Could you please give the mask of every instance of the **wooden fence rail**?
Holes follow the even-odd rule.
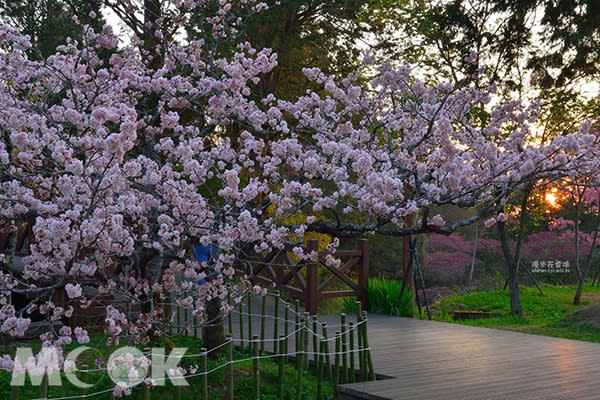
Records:
[[[326,298],[356,296],[359,300],[363,309],[368,311],[368,303],[367,286],[369,270],[368,247],[368,239],[359,239],[358,250],[339,250],[333,253],[318,250],[318,241],[310,239],[304,251],[308,254],[314,252],[319,255],[313,259],[307,260],[292,261],[291,248],[277,249],[256,261],[244,262],[243,267],[236,269],[236,275],[247,276],[254,283],[276,288],[304,300],[306,311],[316,315],[319,301]],[[328,255],[344,260],[340,265],[330,265],[327,261]],[[358,271],[354,279],[350,273],[355,265]],[[344,289],[333,288],[334,284],[341,283]]]

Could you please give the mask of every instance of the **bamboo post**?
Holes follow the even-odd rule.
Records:
[[[180,333],[181,321],[180,314],[180,308],[178,303],[174,302],[175,312],[175,322],[176,334],[179,335]],[[174,295],[174,299],[175,301],[175,297]]]
[[[299,305],[299,301],[300,300],[296,299],[295,304],[295,322],[296,326],[295,343],[295,348],[296,354],[299,350],[300,346],[300,335],[299,328],[300,330],[300,325],[299,320],[300,322]]]
[[[323,373],[325,357],[324,353],[325,345],[325,341],[321,337],[320,344],[319,353],[317,367],[317,378],[318,382],[317,387],[317,400],[321,400],[322,396],[323,377]]]
[[[359,371],[360,381],[367,381],[367,370],[365,360],[365,355],[363,335],[363,326],[359,319],[358,323],[359,323],[357,332],[358,338],[358,345]]]
[[[366,353],[367,357],[366,360],[368,364],[369,374],[369,379],[373,381],[377,379],[376,378],[371,353],[369,348],[368,337],[368,333],[367,322],[368,322],[367,315],[367,311],[362,311],[362,317],[364,321],[364,332],[363,343],[366,349]]]
[[[285,354],[287,354],[287,339],[283,336],[279,336],[279,353],[280,355],[278,361],[278,399],[283,400],[284,376],[284,362],[287,357]]]
[[[177,400],[181,400],[182,394],[182,387],[180,386],[174,386],[174,399]]]
[[[189,330],[191,329],[187,329],[189,325],[192,329],[193,331],[193,324],[194,326],[193,319],[192,310],[189,308],[184,308],[184,318],[186,327],[186,331],[185,336],[192,336],[194,332]],[[186,292],[186,298],[188,294],[189,296],[189,292]]]
[[[302,400],[302,385],[304,366],[304,350],[303,346],[304,340],[303,336],[304,336],[308,333],[303,329],[299,332],[300,339],[299,350],[296,356],[297,360],[297,371],[296,394],[296,400]],[[303,324],[303,328],[305,327],[305,324]]]
[[[279,335],[279,328],[278,324],[279,316],[279,304],[280,292],[276,291],[274,295],[274,310],[273,333],[273,354],[277,354],[277,339]]]
[[[226,400],[233,400],[234,396],[234,379],[233,356],[233,341],[231,333],[226,334],[226,339],[228,343],[227,348],[227,385]]]
[[[230,310],[228,314],[228,332],[234,333],[233,332],[233,318],[232,311],[233,307],[232,302],[231,293],[228,289],[227,297],[227,301],[230,306],[231,306]]]
[[[318,261],[308,260],[306,263],[305,305],[307,311],[311,314],[317,314],[318,302],[318,296],[319,296],[317,288],[318,284]],[[308,253],[314,252],[318,252],[318,241],[314,239],[309,239],[307,249]]]
[[[142,390],[142,396],[143,400],[150,400],[150,387],[149,387],[144,384]]]
[[[170,292],[169,295],[169,306],[168,306],[170,317],[169,335],[173,335],[174,331],[174,326],[176,317],[173,313],[173,308],[177,309],[174,305],[174,296],[173,292]]]
[[[260,376],[259,351],[258,336],[254,334],[253,339],[252,345],[253,363],[253,369],[254,391],[254,400],[260,400]],[[265,343],[262,340],[261,343]]]
[[[358,279],[358,283],[360,294],[360,299],[362,306],[362,310],[368,310],[368,288],[369,264],[368,239],[360,239],[358,243],[359,249],[361,253],[359,267]]]
[[[361,323],[362,319],[361,308],[361,302],[357,300],[356,304],[357,316],[357,329],[358,349],[359,375],[361,381],[366,381],[366,370],[364,362],[364,353],[363,348],[364,348],[362,331],[363,327]]]
[[[42,378],[42,379],[39,390],[39,395],[40,399],[47,399],[48,387],[48,377],[47,373],[45,373]]]
[[[88,366],[86,365],[82,365],[83,372],[82,370],[81,375],[82,375],[81,380],[82,382],[87,383],[88,371],[87,372]],[[80,390],[80,394],[81,396],[85,396],[87,392],[87,389],[84,385]]]
[[[326,365],[325,369],[327,374],[328,379],[332,380],[333,379],[331,362],[331,358],[329,352],[329,344],[327,330],[327,323],[325,322],[323,323],[322,324],[322,333],[325,345],[325,361]]]
[[[350,383],[355,383],[355,357],[354,338],[355,334],[354,331],[355,329],[353,321],[349,321],[349,357],[350,361],[349,364],[350,368],[349,371],[349,375]]]
[[[312,319],[312,324],[313,350],[314,354],[313,356],[313,360],[315,363],[315,368],[316,366],[317,358],[317,354],[319,351],[319,341],[317,333],[318,333],[318,323],[317,316],[313,314]]]
[[[342,334],[341,339],[342,351],[341,355],[342,359],[342,375],[344,383],[348,383],[348,374],[347,376],[348,371],[347,350],[346,316],[345,312],[340,314],[341,322],[341,330]]]
[[[296,337],[297,339],[295,347],[295,360],[297,370],[302,368],[301,360],[302,362],[301,353],[303,339],[302,336],[302,331],[301,327],[303,326],[303,321],[299,321],[297,326],[296,333]]]
[[[241,346],[244,347],[243,345],[244,337],[244,321],[243,304],[243,300],[239,305],[239,326],[240,336]]]
[[[248,296],[248,340],[251,340],[253,336],[252,322],[253,306],[253,297],[252,293],[249,293]]]
[[[13,400],[19,400],[20,387],[18,386],[12,386],[11,390],[10,399]]]
[[[341,336],[340,332],[336,332],[335,350],[335,354],[334,359],[335,359],[334,370],[334,377],[333,384],[335,385],[339,384],[340,380],[340,363],[341,341]]]
[[[284,328],[285,342],[285,353],[286,355],[285,358],[286,363],[288,359],[287,353],[288,355],[289,347],[288,345],[289,341],[289,336],[288,338],[289,332],[289,307],[286,303],[284,306],[284,314],[285,324]]]
[[[309,347],[309,342],[310,320],[310,315],[307,311],[304,314],[304,325],[303,344],[303,348],[306,354],[305,353],[304,362],[304,368],[308,370],[309,368],[309,353],[308,355]]]
[[[200,348],[201,354],[201,382],[202,400],[209,400],[208,393],[208,376],[207,353],[207,348]]]
[[[261,318],[261,323],[260,344],[260,354],[264,354],[265,347],[265,343],[266,323],[265,325],[266,317],[266,310],[267,296],[265,295],[263,296],[262,297]]]
[[[367,381],[367,377],[368,373],[366,359],[366,350],[365,352],[366,347],[364,343],[364,325],[362,322],[362,314],[359,316],[357,313],[357,321],[359,325],[358,327],[359,347],[359,359],[360,379],[362,382]]]

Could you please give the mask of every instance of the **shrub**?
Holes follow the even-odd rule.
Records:
[[[397,316],[412,317],[412,310],[411,297],[407,287],[400,301],[400,295],[402,283],[396,280],[390,280],[380,277],[369,279],[368,286],[368,295],[370,312]],[[343,310],[348,313],[355,312],[355,297],[344,298],[344,305]]]

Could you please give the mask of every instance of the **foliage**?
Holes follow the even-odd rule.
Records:
[[[101,16],[100,3],[95,1],[91,2],[87,0],[0,0],[0,21],[20,29],[23,34],[29,35],[30,39],[40,53],[41,57],[46,58],[56,51],[57,46],[64,44],[67,38],[80,41],[82,37],[81,24],[91,24],[99,30],[103,24]],[[90,12],[96,13],[96,18],[91,18]],[[74,20],[75,15],[78,19]]]
[[[564,90],[571,84],[582,78],[592,78],[597,74],[600,51],[595,38],[598,32],[597,20],[600,13],[596,3],[591,0],[577,2],[541,0],[516,1],[490,0],[478,1],[452,0],[444,2],[414,2],[412,13],[413,20],[396,17],[395,22],[401,27],[405,27],[411,34],[403,45],[398,45],[406,51],[416,48],[412,53],[423,52],[428,54],[427,61],[434,75],[438,70],[455,81],[467,78],[478,68],[483,68],[487,71],[479,84],[486,85],[493,81],[509,91],[526,95],[529,87]],[[416,31],[410,24],[417,27]]]
[[[400,296],[402,283],[396,280],[391,280],[377,277],[369,279],[368,286],[369,312],[398,316],[409,317],[413,317],[411,298],[408,287],[406,287],[401,299]],[[343,310],[347,313],[351,313],[356,312],[356,297],[344,298]]]

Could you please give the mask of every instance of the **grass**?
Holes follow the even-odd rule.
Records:
[[[482,292],[477,292],[445,298],[441,300],[433,306],[434,314],[434,319],[449,322],[468,325],[510,330],[542,335],[595,342],[600,342],[600,324],[591,322],[587,319],[574,316],[574,312],[600,299],[600,287],[585,286],[584,295],[580,306],[571,305],[575,291],[575,285],[564,286],[544,286],[545,297],[541,295],[536,288],[521,287],[521,299],[523,316],[510,315],[510,303],[508,290],[498,290]],[[485,311],[503,313],[500,317],[485,319],[452,321],[452,312],[461,310],[472,311]]]
[[[369,308],[370,312],[397,316],[412,317],[412,310],[411,297],[408,292],[408,288],[405,290],[401,301],[399,301],[402,283],[396,280],[390,280],[381,277],[377,278],[370,278],[368,282],[368,290]],[[347,313],[351,313],[356,312],[356,297],[344,298],[343,311]]]
[[[254,385],[252,360],[238,362],[234,364],[234,393],[236,400],[252,400]],[[273,400],[277,398],[278,385],[279,379],[277,362],[270,359],[260,359],[261,399]],[[225,367],[208,374],[209,399],[223,399],[225,392]],[[94,372],[83,377],[78,374],[79,379],[94,384],[86,393],[99,392],[114,386],[106,373]],[[296,397],[296,388],[297,370],[293,365],[287,363],[284,367],[284,399],[292,399]],[[189,386],[182,388],[181,395],[181,400],[195,400],[201,398],[201,377],[188,378]],[[62,386],[49,388],[48,398],[81,395],[81,390],[71,385],[63,375]],[[309,372],[305,371],[303,377],[303,398],[316,399],[318,379]],[[202,345],[201,340],[183,337],[172,340],[177,347],[188,347],[187,354],[198,354]],[[169,383],[165,386],[152,388],[151,393],[151,399],[171,400],[175,398],[173,387]],[[11,391],[10,382],[10,373],[0,370],[0,398],[8,399]],[[26,399],[39,398],[39,387],[33,387],[27,377],[25,387],[21,388],[20,399]],[[110,354],[115,348],[103,346],[100,338],[93,338],[90,347],[97,346],[95,353],[100,356]],[[323,380],[323,399],[335,399],[335,388],[329,381]],[[251,357],[248,349],[234,349],[234,360],[244,360]],[[16,345],[29,347],[29,343],[21,343],[0,349],[0,353],[14,354]],[[210,370],[224,364],[225,360],[222,358],[214,360],[208,359],[208,369]],[[200,363],[199,359],[187,358],[180,363],[181,367]],[[133,392],[133,398],[142,398],[141,389],[136,387]],[[105,400],[109,398],[109,393],[91,397],[91,399]],[[39,348],[39,344],[35,342],[34,348]]]

